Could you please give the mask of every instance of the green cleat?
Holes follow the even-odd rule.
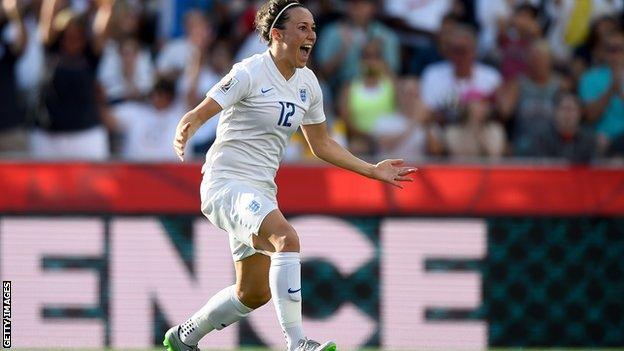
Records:
[[[296,351],[336,351],[336,344],[332,341],[324,342],[326,343],[322,344],[310,339],[306,338],[299,341]]]
[[[189,346],[183,343],[180,338],[178,331],[180,326],[174,326],[167,331],[164,338],[163,343],[167,351],[200,351],[197,345],[193,346]]]

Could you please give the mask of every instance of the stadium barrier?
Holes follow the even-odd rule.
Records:
[[[426,166],[401,190],[333,168],[306,166],[285,166],[278,175],[280,207],[300,234],[302,240],[304,315],[307,333],[319,339],[332,338],[344,348],[379,346],[391,349],[482,349],[488,346],[624,346],[624,220],[624,171],[605,168]],[[13,347],[93,347],[146,348],[159,343],[166,326],[184,320],[217,291],[233,282],[234,274],[226,236],[199,214],[199,164],[84,164],[0,163],[0,273],[3,281],[11,281],[11,334]],[[283,338],[270,303],[236,325],[210,335],[199,346],[232,349],[240,345],[283,345]]]

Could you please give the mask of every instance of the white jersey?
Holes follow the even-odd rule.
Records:
[[[223,109],[217,129],[217,138],[207,154],[205,163],[202,170],[204,177],[210,181],[229,179],[241,179],[258,186],[274,199],[277,191],[274,179],[288,141],[300,125],[315,124],[325,121],[321,89],[315,74],[308,68],[297,69],[292,77],[288,80],[281,74],[267,50],[262,54],[257,54],[234,65],[230,72],[206,94],[216,101]]]

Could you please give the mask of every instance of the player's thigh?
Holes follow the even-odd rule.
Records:
[[[253,237],[253,245],[255,249],[273,252],[299,252],[299,239],[295,230],[288,222],[279,209],[276,209],[267,214],[263,220],[258,231],[258,235]]]
[[[236,283],[238,296],[241,301],[248,306],[253,308],[258,307],[252,305],[261,305],[270,299],[269,272],[271,262],[270,257],[260,253],[256,253],[239,261],[235,261]]]

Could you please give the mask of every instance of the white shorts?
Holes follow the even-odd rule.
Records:
[[[278,208],[277,203],[252,185],[240,180],[221,180],[208,183],[205,179],[201,185],[201,209],[203,214],[216,226],[226,231],[229,235],[229,240],[233,261],[239,261],[256,253],[266,254],[265,252],[254,249],[252,242],[252,235],[257,235],[263,220],[270,212]]]

